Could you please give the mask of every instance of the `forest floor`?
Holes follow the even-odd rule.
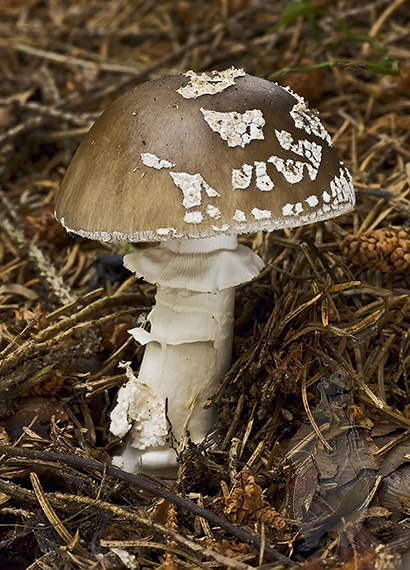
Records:
[[[404,0],[289,0],[278,0],[0,0],[0,454],[0,569],[84,570],[134,568],[176,570],[187,568],[393,570],[410,568],[410,227],[410,4]],[[126,376],[120,362],[129,361],[137,372],[142,352],[126,332],[150,310],[156,289],[121,268],[121,256],[132,248],[127,243],[105,244],[67,235],[53,216],[56,195],[73,153],[94,121],[114,99],[137,84],[162,75],[232,67],[289,86],[317,108],[339,154],[352,175],[357,197],[356,209],[333,220],[294,229],[246,236],[242,239],[264,259],[265,268],[257,279],[237,289],[233,364],[213,397],[218,431],[200,445],[189,441],[180,452],[180,468],[176,481],[158,481],[113,469],[109,464],[120,443],[108,430],[109,414]],[[310,442],[308,463],[300,467],[291,451],[302,432]],[[331,433],[317,431],[324,419],[326,399],[337,411]],[[328,391],[345,378],[348,385],[340,406]],[[345,531],[356,522],[353,548]]]

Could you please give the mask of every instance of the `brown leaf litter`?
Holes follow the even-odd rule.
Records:
[[[222,568],[392,570],[409,563],[407,518],[409,513],[410,298],[409,251],[410,182],[409,111],[410,11],[404,0],[298,2],[238,0],[132,2],[93,0],[86,2],[4,0],[0,6],[0,434],[4,452],[0,462],[0,565],[2,569],[84,570],[124,568]],[[316,105],[340,155],[352,174],[358,198],[355,211],[334,220],[310,226],[241,238],[264,258],[265,268],[257,280],[238,289],[233,364],[209,403],[215,407],[217,431],[199,446],[189,441],[181,453],[179,478],[170,484],[125,477],[109,465],[119,442],[108,433],[108,417],[125,376],[118,363],[126,359],[137,372],[142,352],[125,331],[143,321],[152,304],[154,288],[126,274],[109,276],[104,256],[119,257],[130,250],[128,244],[101,244],[65,235],[51,215],[59,185],[76,147],[99,114],[122,93],[145,80],[166,74],[231,67],[244,67],[246,72],[290,85]],[[354,420],[356,433],[372,457],[377,483],[355,549],[344,550],[337,531],[329,529],[309,552],[301,547],[303,541],[291,506],[297,474],[288,457],[293,437],[303,425],[316,442],[327,438],[316,412],[321,382],[340,370],[347,376],[346,408]],[[326,466],[325,489],[331,493],[333,464],[322,441],[319,455],[320,468]],[[306,483],[304,505],[313,497],[315,477]]]

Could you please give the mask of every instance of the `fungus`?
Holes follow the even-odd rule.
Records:
[[[354,206],[354,193],[349,173],[340,161],[329,136],[316,115],[298,95],[266,80],[248,75],[241,69],[231,69],[198,74],[194,72],[148,81],[116,100],[99,118],[81,143],[67,171],[57,197],[56,216],[67,230],[91,239],[104,241],[159,242],[156,246],[126,255],[123,263],[138,276],[157,285],[156,303],[148,316],[150,331],[139,328],[130,331],[137,341],[146,346],[138,377],[127,367],[128,382],[119,391],[118,402],[111,414],[111,432],[121,437],[127,436],[125,447],[114,462],[128,471],[158,472],[176,465],[176,455],[169,443],[165,407],[175,438],[179,439],[190,409],[194,406],[188,428],[193,441],[201,441],[213,426],[212,411],[203,407],[230,366],[235,286],[256,278],[264,264],[255,253],[237,241],[238,234],[298,226],[330,218],[350,209]]]

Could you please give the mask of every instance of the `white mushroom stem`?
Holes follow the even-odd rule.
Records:
[[[148,316],[151,327],[150,333],[140,327],[130,331],[136,340],[146,347],[138,378],[128,370],[129,382],[119,390],[118,403],[111,415],[111,432],[122,437],[129,431],[125,448],[114,460],[117,465],[129,471],[140,469],[149,472],[176,467],[176,453],[170,446],[165,409],[167,401],[167,414],[175,439],[179,441],[188,415],[192,412],[188,428],[191,440],[201,442],[213,428],[213,415],[211,409],[204,409],[204,404],[213,393],[230,365],[233,332],[235,285],[248,281],[257,275],[263,266],[262,260],[248,248],[237,243],[236,235],[186,241],[164,242],[158,247],[127,255],[124,264],[138,275],[157,284],[156,304]]]

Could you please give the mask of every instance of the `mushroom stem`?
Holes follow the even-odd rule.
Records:
[[[146,347],[138,378],[131,374],[129,382],[120,389],[117,405],[111,415],[111,433],[122,436],[130,430],[123,453],[115,458],[115,463],[127,471],[141,469],[146,472],[170,469],[177,465],[177,457],[169,442],[166,415],[169,420],[174,438],[179,442],[188,415],[192,413],[188,427],[190,438],[196,442],[202,441],[213,426],[213,410],[204,408],[205,403],[215,390],[230,364],[231,359],[234,313],[235,285],[247,281],[258,274],[263,264],[262,260],[248,248],[237,243],[236,235],[174,243],[127,255],[124,264],[148,280],[157,282],[156,304],[148,316],[151,327],[150,333],[140,327],[130,331],[136,340]],[[141,398],[142,390],[147,397]]]

